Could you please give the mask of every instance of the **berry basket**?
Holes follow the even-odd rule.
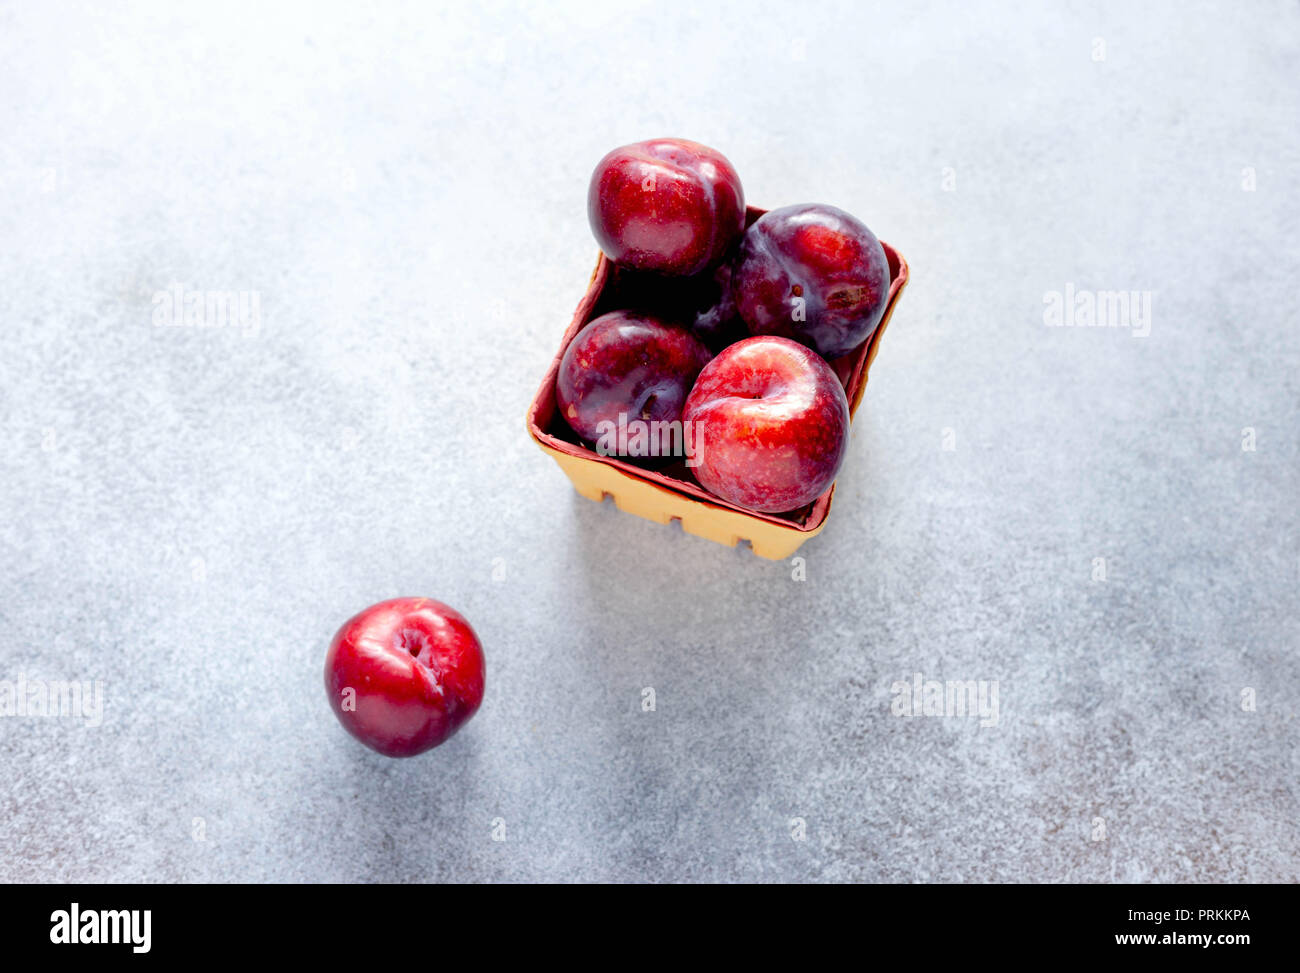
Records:
[[[612,494],[618,509],[664,525],[678,520],[684,531],[731,547],[745,539],[758,556],[775,560],[787,558],[825,526],[835,485],[810,504],[785,514],[756,513],[734,505],[704,490],[681,462],[661,469],[647,469],[614,456],[602,456],[582,442],[559,414],[554,396],[561,358],[573,338],[595,316],[624,306],[636,287],[628,274],[601,253],[588,286],[538,392],[530,406],[526,417],[529,434],[559,465],[581,495],[597,502]],[[885,312],[877,328],[857,349],[829,363],[845,387],[851,415],[855,414],[866,386],[868,371],[908,277],[908,265],[900,253],[881,240],[889,264],[890,285]],[[746,224],[752,224],[765,210],[748,208]]]

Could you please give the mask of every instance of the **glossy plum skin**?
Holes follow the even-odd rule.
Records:
[[[485,685],[485,663],[480,641],[464,617],[443,603],[428,598],[399,598],[375,604],[344,623],[330,643],[325,662],[325,685],[332,709],[346,730],[367,746],[389,757],[412,757],[445,742],[474,715],[482,701]]]
[[[674,276],[696,275],[718,264],[744,231],[745,209],[743,189],[733,165],[716,150],[688,140],[664,138],[631,144],[611,151],[596,166],[588,192],[588,213],[592,230],[603,252],[613,261],[639,270]]]
[[[693,424],[691,460],[698,463],[693,470],[702,486],[725,500],[751,510],[768,513],[790,512],[815,500],[831,486],[846,456],[850,417],[845,391],[829,365],[811,350],[791,340],[775,336],[750,337],[726,348],[702,371],[685,405],[683,419]]]
[[[620,414],[632,419],[671,421],[680,419],[682,407],[699,372],[712,357],[708,349],[689,328],[644,313],[620,310],[593,319],[574,337],[562,357],[556,382],[556,399],[560,413],[579,436],[587,440],[597,440],[601,434],[600,423],[607,421],[618,424]],[[619,453],[627,452],[622,442]]]
[[[700,275],[695,288],[700,297],[693,312],[691,322],[692,330],[715,352],[747,336],[746,326],[737,311],[732,290],[733,264],[724,261],[709,274]]]
[[[752,335],[771,334],[791,338],[814,349],[828,360],[844,355],[862,343],[877,328],[886,307],[890,282],[889,265],[881,243],[863,223],[846,212],[827,205],[803,204],[771,210],[752,224],[742,239],[733,277],[733,294],[739,314]]]

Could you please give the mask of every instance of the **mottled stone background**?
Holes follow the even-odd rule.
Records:
[[[1294,881],[1299,879],[1300,353],[1295,280],[1300,270],[1300,11],[1295,4],[967,4],[505,5],[9,3],[0,22],[0,678],[102,680],[104,719],[0,718],[0,878],[11,880],[473,880]],[[825,200],[858,214],[910,259],[913,276],[876,361],[827,530],[804,548],[806,574],[584,501],[524,434],[523,417],[596,254],[584,213],[590,167],[611,146],[664,133],[710,142],[732,158],[755,205]],[[489,654],[488,698],[476,720],[442,750],[408,762],[381,759],[345,736],[325,704],[321,657],[336,626],[367,603],[404,593],[441,597],[472,618]],[[999,720],[895,716],[893,685],[932,679],[998,681]],[[173,288],[257,293],[258,327],[204,329],[155,326],[155,294]],[[1067,290],[1150,292],[1150,331],[1047,326],[1044,312]]]

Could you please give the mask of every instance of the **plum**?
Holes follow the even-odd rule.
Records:
[[[608,442],[618,456],[638,456],[636,449],[629,449],[628,424],[680,421],[682,408],[699,372],[710,360],[711,352],[687,326],[637,311],[616,310],[592,319],[572,340],[562,356],[556,383],[556,400],[561,415],[583,440]],[[618,430],[615,441],[608,439],[612,426]]]
[[[609,152],[597,165],[589,187],[588,212],[592,230],[603,252],[613,261],[640,270],[671,276],[692,276],[717,265],[742,235],[746,213],[742,186],[733,165],[716,150],[688,140],[664,138],[631,144]]]
[[[813,501],[830,488],[847,452],[850,417],[845,391],[829,365],[810,349],[784,337],[762,336],[744,339],[726,348],[702,370],[683,409],[683,421],[692,423],[688,464],[703,487],[743,508],[770,513],[790,512]]]
[[[725,261],[708,274],[700,275],[696,282],[694,292],[695,301],[691,317],[691,325],[696,334],[715,352],[747,336],[746,326],[737,311],[731,284],[733,268],[729,261]]]
[[[751,335],[776,335],[795,339],[829,360],[850,352],[871,335],[883,316],[891,283],[888,263],[881,243],[865,224],[838,208],[820,204],[803,204],[771,210],[752,224],[742,238],[732,280],[735,305]]]

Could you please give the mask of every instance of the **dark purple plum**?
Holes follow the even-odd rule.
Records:
[[[690,276],[704,272],[717,264],[738,240],[744,228],[745,208],[743,189],[733,165],[718,151],[688,140],[663,138],[627,145],[609,152],[597,165],[589,187],[588,211],[591,228],[603,252],[614,261],[639,270],[674,276]]]
[[[712,357],[710,351],[688,327],[635,311],[618,310],[604,314],[588,323],[574,338],[562,356],[556,386],[556,399],[561,415],[583,440],[613,442],[609,437],[611,426],[624,431],[631,420],[671,422],[681,419],[682,408],[699,372]],[[617,455],[629,455],[626,433],[617,434]]]
[[[803,204],[771,210],[752,224],[742,238],[732,280],[733,294],[738,311],[751,335],[774,335],[793,338],[830,360],[852,351],[874,331],[883,316],[890,283],[888,262],[880,242],[865,224],[838,208],[819,204]]]
[[[721,264],[710,274],[701,275],[695,287],[695,307],[691,322],[692,328],[713,351],[717,352],[729,345],[748,336],[745,324],[737,312],[731,285],[733,269],[730,261]]]

